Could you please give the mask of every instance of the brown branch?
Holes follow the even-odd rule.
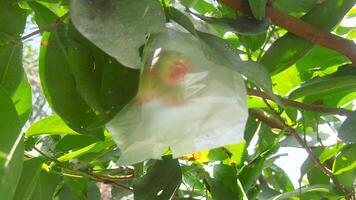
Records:
[[[281,103],[285,106],[290,107],[292,107],[307,111],[317,112],[321,113],[346,116],[352,115],[353,111],[341,108],[330,108],[318,105],[311,104],[307,104],[287,99],[283,98],[280,98]],[[253,96],[260,97],[264,99],[273,100],[270,96],[263,92],[255,89],[252,89],[248,88],[247,90],[247,94]]]
[[[47,31],[57,28],[69,15],[69,12],[68,12],[62,16],[52,23],[50,24],[46,27],[42,29],[39,29],[26,35],[22,37],[21,36],[21,40],[25,40],[32,37],[33,36],[44,32]]]
[[[339,52],[346,56],[351,60],[354,65],[356,65],[356,46],[352,41],[338,36],[329,32],[325,31],[302,20],[298,18],[290,16],[271,6],[267,6],[266,11],[266,17],[271,18],[272,23],[276,25],[284,28],[290,32],[315,44],[317,44],[325,47]],[[248,15],[252,15],[249,6],[246,1],[242,0],[220,0],[225,4],[229,6],[238,11],[240,11]]]
[[[346,195],[348,195],[349,191],[340,183],[332,172],[322,164],[318,158],[316,157],[311,149],[304,140],[303,140],[295,129],[285,124],[285,122],[273,117],[266,115],[264,111],[257,109],[250,109],[249,111],[250,115],[265,123],[271,127],[272,128],[285,129],[290,133],[307,152],[310,158],[319,169],[332,180],[336,187]]]

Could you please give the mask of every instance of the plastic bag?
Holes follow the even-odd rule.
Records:
[[[156,35],[149,43],[149,48],[145,50],[146,60],[142,71],[137,96],[106,126],[121,150],[120,164],[131,164],[143,161],[147,159],[160,159],[165,150],[170,148],[174,158],[191,153],[236,143],[242,140],[245,124],[248,116],[245,86],[240,74],[234,72],[207,59],[198,40],[190,34],[168,28],[165,32]]]

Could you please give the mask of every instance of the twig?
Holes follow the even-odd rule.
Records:
[[[256,118],[270,126],[272,128],[285,129],[291,134],[295,137],[298,142],[307,152],[309,156],[314,163],[316,165],[317,165],[324,174],[331,178],[337,188],[341,191],[346,195],[349,194],[348,190],[339,182],[333,173],[329,169],[322,165],[322,164],[319,159],[315,156],[313,152],[307,144],[299,135],[297,131],[293,128],[285,124],[285,122],[279,119],[268,116],[262,111],[257,109],[250,109],[250,115]]]
[[[51,161],[55,164],[55,166],[65,171],[67,171],[71,173],[71,174],[83,176],[87,177],[92,180],[96,182],[101,182],[105,184],[109,184],[113,186],[114,187],[126,190],[132,192],[133,192],[133,189],[132,188],[118,183],[112,180],[115,179],[126,180],[130,180],[135,177],[133,176],[130,177],[130,178],[127,176],[123,178],[119,178],[119,176],[108,176],[100,174],[91,173],[84,171],[71,169],[67,167],[61,163],[55,158],[53,158],[47,155],[36,147],[34,147],[35,150],[44,157]]]
[[[352,115],[353,111],[341,108],[330,108],[318,105],[301,103],[299,102],[283,98],[281,98],[281,102],[284,106],[297,108],[302,110],[316,112],[329,114],[347,116]],[[255,89],[252,89],[248,88],[247,90],[247,94],[253,96],[260,97],[264,99],[273,100],[270,96],[263,92]]]
[[[352,41],[338,36],[329,32],[325,31],[302,20],[298,18],[290,16],[271,6],[267,6],[266,11],[266,17],[271,18],[272,23],[276,25],[284,28],[290,32],[311,42],[339,52],[348,57],[356,67],[356,46]],[[248,15],[252,15],[249,6],[246,1],[240,0],[221,0],[224,4],[228,5],[234,9],[242,12]]]
[[[52,23],[50,24],[46,27],[42,29],[39,29],[26,35],[22,37],[21,36],[21,40],[25,40],[33,36],[41,33],[47,31],[57,28],[69,15],[69,12],[68,12],[62,16]]]

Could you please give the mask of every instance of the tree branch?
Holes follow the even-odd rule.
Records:
[[[80,170],[79,169],[75,170],[67,167],[61,163],[55,158],[53,158],[47,155],[36,147],[34,147],[34,151],[35,150],[41,155],[47,159],[53,162],[55,167],[57,167],[72,174],[77,175],[88,177],[91,180],[97,182],[102,182],[102,183],[111,185],[111,186],[133,192],[133,188],[118,183],[112,180],[130,180],[134,178],[134,175],[121,177],[117,176],[111,176],[94,173],[92,173]],[[31,156],[27,154],[26,154],[24,155]]]
[[[304,140],[303,140],[295,129],[289,126],[283,121],[279,119],[271,117],[266,115],[265,112],[259,109],[250,109],[249,111],[250,115],[256,118],[270,126],[272,128],[285,129],[290,133],[307,152],[310,158],[319,169],[332,180],[336,187],[346,195],[348,195],[349,191],[340,183],[332,172],[321,163],[319,159],[315,156],[313,152]]]
[[[271,18],[272,23],[276,25],[284,28],[290,32],[315,44],[317,44],[325,47],[339,52],[346,56],[351,60],[354,65],[356,65],[356,45],[350,40],[343,38],[314,26],[298,18],[290,16],[271,6],[266,6],[266,17]],[[250,8],[246,1],[242,0],[220,0],[225,4],[235,9],[248,15],[252,15]]]
[[[33,36],[41,33],[47,31],[57,28],[60,24],[64,22],[65,19],[69,16],[69,12],[68,12],[62,16],[52,23],[50,24],[46,27],[42,29],[39,29],[26,35],[22,37],[21,36],[21,40],[25,40],[32,37]]]
[[[280,98],[283,105],[287,106],[288,107],[292,107],[307,111],[317,112],[321,113],[346,116],[352,115],[353,111],[341,108],[332,108],[324,107],[319,105],[307,104],[287,99],[283,98]],[[247,94],[253,96],[260,97],[264,99],[273,100],[270,96],[263,92],[255,89],[252,89],[248,88],[247,90]]]

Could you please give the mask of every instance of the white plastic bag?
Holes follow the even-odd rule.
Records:
[[[122,153],[118,164],[132,164],[149,159],[160,159],[165,150],[170,146],[174,158],[182,156],[186,154],[236,143],[242,140],[245,124],[248,116],[245,86],[240,74],[234,72],[207,59],[198,40],[190,34],[168,28],[167,30],[153,38],[146,53],[148,56],[141,74],[138,94],[107,126]]]

